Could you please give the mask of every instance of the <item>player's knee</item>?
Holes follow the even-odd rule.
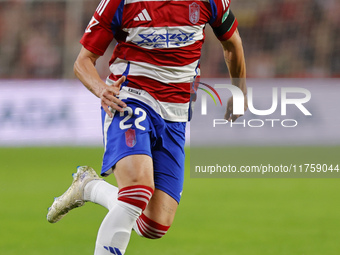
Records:
[[[117,164],[114,169],[114,173],[118,183],[123,187],[130,186],[141,185],[151,187],[154,191],[155,187],[154,184],[153,169],[152,164],[153,166],[152,160],[149,156],[143,155],[133,155],[122,158]]]
[[[154,182],[152,178],[147,178],[144,176],[140,176],[136,175],[138,176],[134,176],[130,178],[130,183],[128,183],[132,186],[135,185],[141,185],[149,187],[153,190],[155,189],[155,187]]]
[[[150,239],[158,239],[163,237],[167,232],[170,227],[171,226],[166,226],[158,223],[150,219],[143,214],[137,219],[136,223],[135,228],[136,233],[141,236]]]

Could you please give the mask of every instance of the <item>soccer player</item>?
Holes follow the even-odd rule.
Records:
[[[113,173],[117,181],[118,187],[113,186],[101,179],[91,167],[79,167],[70,188],[61,196],[55,199],[47,214],[48,221],[53,223],[58,221],[72,209],[83,205],[87,200],[104,206],[109,210],[99,229],[95,247],[95,255],[125,254],[132,230],[141,236],[153,239],[160,238],[167,232],[173,221],[182,193],[184,173],[184,156],[185,128],[191,114],[191,92],[195,91],[195,84],[200,75],[200,62],[201,48],[205,37],[204,28],[209,23],[222,45],[223,52],[233,84],[239,87],[246,94],[245,78],[246,74],[244,55],[240,36],[237,30],[237,21],[230,9],[230,0],[223,0],[102,0],[96,10],[81,40],[82,47],[74,66],[75,75],[91,92],[101,100],[102,112],[102,123],[105,149],[101,173],[102,177]],[[114,37],[118,43],[114,50],[110,63],[111,74],[104,83],[100,78],[95,68],[96,61],[106,50]],[[232,98],[228,101],[225,119],[236,120],[239,116],[232,113]]]

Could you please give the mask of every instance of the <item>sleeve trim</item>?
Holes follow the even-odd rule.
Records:
[[[223,36],[226,33],[230,32],[233,28],[236,23],[237,26],[237,22],[235,17],[231,10],[228,10],[228,11],[223,18],[224,19],[222,24],[220,26],[213,29],[216,36],[219,37]]]
[[[100,56],[103,56],[104,54],[106,52],[98,48],[92,46],[86,43],[85,40],[81,39],[83,40],[80,40],[80,42],[84,47],[85,48],[91,52]]]

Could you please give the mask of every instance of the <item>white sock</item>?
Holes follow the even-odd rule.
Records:
[[[84,189],[84,199],[85,201],[89,201],[100,205],[104,207],[109,210],[115,205],[117,204],[117,200],[118,194],[119,189],[116,187],[102,180],[95,180],[91,181],[87,184],[86,185]],[[140,234],[138,226],[137,227],[136,222],[133,226],[133,230],[142,237],[142,234]]]
[[[95,255],[109,255],[113,254],[118,255],[123,255],[127,247],[130,237],[133,225],[146,207],[151,198],[153,193],[153,189],[147,186],[139,185],[135,185],[122,188],[119,191],[116,204],[111,208],[100,226],[96,242]]]
[[[91,181],[87,184],[86,185],[84,189],[84,200],[86,201],[90,201],[94,203],[96,203],[108,209],[109,211],[117,202],[118,192],[118,188],[102,180],[95,180]]]
[[[113,206],[104,219],[99,229],[96,244],[95,251],[94,255],[110,255],[114,254],[118,255],[122,255],[124,254],[130,239],[131,231],[134,224],[142,212],[140,208],[127,203],[121,201],[117,201],[117,205]]]

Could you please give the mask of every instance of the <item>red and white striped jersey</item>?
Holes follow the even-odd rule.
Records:
[[[108,83],[112,82],[123,75],[127,76],[127,81],[120,94],[120,98],[133,97],[150,105],[165,119],[171,121],[188,121],[190,109],[190,93],[192,85],[200,74],[200,63],[201,49],[205,38],[204,29],[206,24],[210,24],[219,40],[228,40],[237,28],[237,21],[230,9],[230,0],[102,0],[96,10],[81,40],[84,47],[96,55],[103,55],[114,37],[118,43],[115,48],[110,63],[110,70],[112,74],[109,76]]]

